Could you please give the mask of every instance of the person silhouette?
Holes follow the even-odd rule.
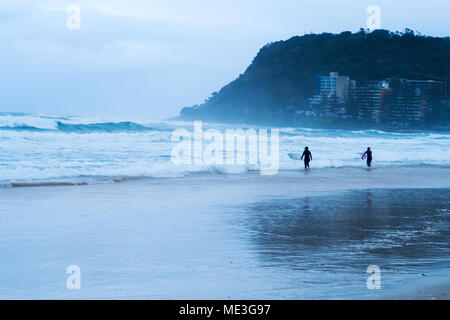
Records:
[[[362,160],[363,160],[367,158],[367,166],[370,167],[371,167],[372,159],[372,152],[370,147],[369,146],[364,154],[363,153]]]
[[[312,159],[312,155],[308,147],[305,147],[305,149],[302,155],[301,159],[303,160],[304,157],[304,160],[305,170],[309,169],[309,163]]]

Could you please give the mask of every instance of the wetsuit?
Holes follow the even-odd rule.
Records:
[[[370,167],[371,167],[372,157],[372,152],[373,151],[369,150],[365,152],[364,155],[367,155],[367,166]]]
[[[312,155],[310,151],[309,150],[305,150],[302,155],[301,159],[305,158],[304,159],[304,161],[305,169],[309,168],[309,163],[312,159]]]

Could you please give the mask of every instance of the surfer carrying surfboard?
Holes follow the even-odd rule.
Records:
[[[366,152],[363,154],[362,159],[363,160],[367,158],[367,166],[370,167],[371,167],[372,157],[372,152],[370,148],[371,147],[368,147]]]
[[[305,158],[304,159],[305,170],[309,169],[309,163],[312,159],[312,155],[308,148],[309,147],[305,147],[305,149],[302,155],[301,159]]]

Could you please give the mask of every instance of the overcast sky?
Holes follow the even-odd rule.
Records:
[[[446,0],[370,0],[307,0],[113,0],[0,0],[0,111],[62,114],[73,115],[97,115],[117,118],[157,120],[177,115],[182,107],[200,103],[212,93],[243,73],[261,47],[267,43],[309,33],[356,31],[361,27],[365,27],[368,16],[366,10],[369,5],[378,5],[381,9],[381,28],[395,31],[409,28],[427,35],[450,36],[450,1]],[[69,15],[65,9],[72,5],[78,6],[81,11],[81,29],[71,30],[66,26]]]

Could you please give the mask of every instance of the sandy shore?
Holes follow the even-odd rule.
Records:
[[[355,169],[333,169],[292,172],[282,172],[276,176],[242,175],[203,175],[177,179],[148,179],[101,185],[24,187],[0,189],[0,252],[0,299],[101,299],[105,298],[124,299],[379,299],[436,299],[448,296],[448,285],[435,286],[436,278],[449,276],[449,227],[450,169],[434,167],[413,168]],[[370,290],[366,288],[367,265],[379,265],[382,271],[382,290]],[[82,273],[82,290],[68,290],[66,268],[71,265],[78,265]]]
[[[447,283],[438,285],[430,286],[426,286],[421,289],[417,289],[413,292],[406,292],[398,297],[401,299],[420,300],[446,300],[450,299],[450,284],[448,281]]]
[[[385,295],[384,299],[395,300],[450,300],[450,283],[447,276],[446,278],[438,279],[440,278],[434,279],[426,280],[420,285],[414,283],[407,285],[396,293],[394,294]]]

